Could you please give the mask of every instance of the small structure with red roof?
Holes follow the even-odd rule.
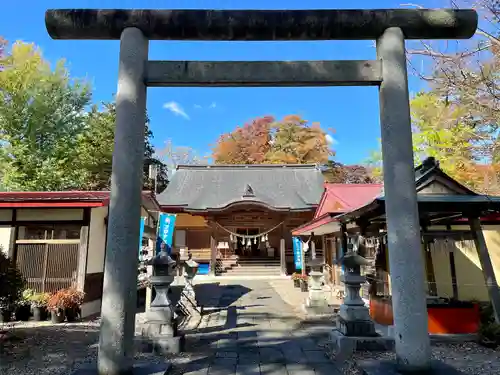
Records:
[[[87,316],[99,312],[101,302],[104,267],[105,248],[107,237],[107,222],[110,200],[110,191],[56,191],[52,192],[0,192],[0,250],[14,260],[27,282],[27,286],[37,292],[51,292],[73,286],[85,292],[85,299],[82,308],[82,316]],[[144,236],[154,239],[157,213],[160,209],[153,193],[145,191],[142,196],[142,216],[146,217]]]

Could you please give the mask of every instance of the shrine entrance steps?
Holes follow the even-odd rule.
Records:
[[[239,276],[243,277],[262,276],[281,276],[280,261],[279,259],[264,257],[244,257],[240,256],[231,267],[226,267],[220,270],[218,275],[225,276]]]

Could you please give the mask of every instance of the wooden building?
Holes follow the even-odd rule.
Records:
[[[203,166],[178,166],[166,190],[157,197],[162,211],[177,214],[174,238],[174,252],[186,247],[199,262],[208,264],[212,275],[230,275],[247,274],[267,276],[288,274],[294,272],[291,229],[312,219],[322,193],[324,184],[323,177],[318,166],[314,165],[211,165]]]
[[[496,280],[500,277],[500,197],[480,195],[462,185],[443,172],[432,157],[414,170],[422,238],[422,255],[424,259],[428,299],[429,334],[453,334],[476,333],[479,325],[479,310],[473,301],[492,302],[500,307],[499,285]],[[385,212],[385,196],[382,192],[357,207],[341,214],[334,212],[325,213],[321,220],[312,221],[294,230],[294,234],[304,236],[317,235],[328,239],[332,245],[329,250],[332,269],[336,272],[340,269],[335,264],[349,246],[348,242],[363,237],[362,251],[364,256],[372,261],[372,265],[364,270],[369,282],[363,290],[363,297],[369,301],[372,317],[377,323],[389,325],[393,324],[391,297],[391,284],[389,258],[390,251],[405,251],[400,249],[392,250],[388,248]],[[335,276],[332,281],[339,283]]]
[[[73,286],[85,292],[84,304],[82,308],[82,317],[100,312],[104,269],[105,248],[107,236],[107,221],[110,195],[109,191],[61,191],[57,192],[0,192],[0,249],[15,261],[20,271],[26,279],[28,287],[38,292],[52,292]],[[152,192],[143,192],[141,215],[146,218],[144,235],[152,239],[156,237],[155,229],[159,207]],[[136,246],[139,253],[139,238]]]

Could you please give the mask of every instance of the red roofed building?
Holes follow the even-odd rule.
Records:
[[[329,229],[323,225],[330,222],[332,217],[342,213],[348,212],[361,206],[369,202],[382,193],[383,184],[349,184],[325,183],[325,188],[318,206],[315,212],[313,220],[293,230],[293,236],[308,235],[315,232],[313,229],[320,228],[321,233],[316,233],[317,235],[327,234]]]
[[[110,191],[61,191],[59,192],[0,192],[0,250],[14,260],[27,282],[28,287],[38,292],[51,292],[73,286],[85,292],[85,298],[81,316],[86,316],[99,312],[101,303],[105,250],[107,235],[107,219],[109,211]],[[142,198],[142,215],[145,219],[145,237],[154,238],[157,213],[160,209],[153,192],[144,191]]]

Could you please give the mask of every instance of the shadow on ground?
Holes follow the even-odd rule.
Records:
[[[294,374],[299,373],[303,375],[312,374],[331,375],[340,374],[326,355],[322,344],[326,339],[332,323],[323,320],[303,322],[291,314],[286,314],[286,306],[274,290],[267,288],[251,288],[241,285],[221,285],[217,283],[196,284],[196,292],[201,304],[205,305],[204,325],[196,329],[186,330],[186,353],[180,356],[170,358],[173,364],[173,374],[195,373],[200,374]],[[29,373],[57,375],[68,375],[82,364],[96,359],[99,336],[98,322],[88,322],[31,328],[22,327],[14,328],[11,332],[16,339],[3,343],[0,348],[0,372],[12,375],[25,375],[27,367],[31,369]],[[172,302],[178,301],[182,287],[173,287],[171,295]],[[244,302],[239,299],[253,291],[256,297],[247,297]]]

